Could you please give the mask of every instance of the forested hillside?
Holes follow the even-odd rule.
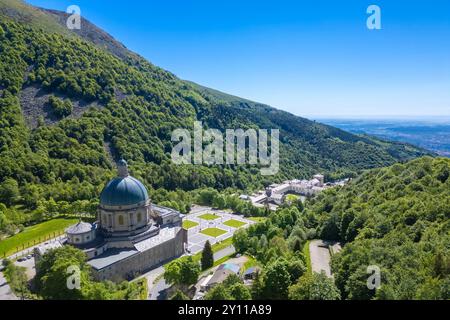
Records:
[[[307,210],[306,215],[314,215],[318,220],[318,228],[320,237],[331,240],[338,240],[345,243],[344,250],[331,261],[336,283],[342,294],[342,298],[357,299],[450,299],[450,159],[425,157],[403,164],[396,164],[387,168],[370,170],[341,189],[332,189],[320,195]],[[367,289],[366,281],[369,275],[366,268],[370,265],[378,265],[381,270],[381,288],[376,291]]]
[[[349,175],[359,170],[386,165],[426,154],[425,150],[401,143],[391,143],[350,134],[338,129],[307,120],[276,109],[231,96],[184,81],[131,53],[105,34],[97,34],[93,25],[88,25],[92,32],[76,34],[61,26],[61,15],[37,9],[14,0],[0,0],[0,201],[4,219],[24,222],[41,217],[43,213],[60,211],[76,201],[85,200],[85,205],[80,209],[88,211],[94,208],[99,192],[109,178],[114,175],[114,162],[121,156],[129,161],[133,175],[143,180],[151,190],[189,190],[211,187],[221,190],[228,188],[251,189],[268,182],[261,177],[258,168],[245,166],[177,166],[170,161],[171,133],[175,128],[192,128],[194,120],[202,120],[207,128],[279,128],[281,138],[280,173],[269,180],[307,177],[319,171],[330,177]],[[27,212],[31,215],[23,219],[23,212]]]

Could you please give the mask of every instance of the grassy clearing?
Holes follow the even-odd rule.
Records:
[[[218,219],[221,217],[210,213],[207,213],[199,216],[198,217],[205,220],[213,220]]]
[[[286,201],[293,202],[299,199],[300,197],[297,195],[293,194],[290,194],[286,195]]]
[[[226,256],[225,256],[218,260],[214,261],[213,267],[215,267],[223,263],[224,263],[233,257],[234,257],[234,254]]]
[[[232,219],[231,219],[227,221],[222,224],[235,228],[239,228],[245,225],[246,225],[246,223],[238,220]]]
[[[232,237],[226,239],[221,242],[217,243],[213,245],[212,244],[212,249],[213,253],[215,253],[232,245]]]
[[[184,229],[188,229],[192,228],[199,225],[197,224],[199,223],[189,220],[184,220],[182,225]]]
[[[206,235],[214,237],[218,237],[226,233],[226,231],[218,228],[208,228],[201,231],[199,232]]]
[[[76,223],[79,219],[71,219],[57,218],[25,228],[23,231],[13,236],[0,241],[0,257],[7,256],[13,254],[18,250],[22,250],[49,239],[62,234],[67,227]]]
[[[246,255],[247,259],[247,261],[245,262],[243,267],[244,271],[250,268],[255,266],[259,266],[259,262],[253,257],[249,255]]]
[[[310,241],[307,241],[304,246],[303,249],[303,254],[305,258],[306,262],[307,270],[308,273],[312,274],[312,270],[310,254],[309,245],[310,245]]]

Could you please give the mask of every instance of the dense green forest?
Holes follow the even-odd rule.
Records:
[[[248,299],[450,299],[450,293],[450,163],[449,159],[425,157],[406,162],[429,152],[406,144],[382,141],[371,137],[355,135],[260,104],[232,96],[179,79],[174,75],[153,65],[102,34],[92,25],[88,25],[90,32],[83,34],[72,33],[60,25],[61,14],[33,8],[14,0],[0,0],[0,234],[13,234],[22,225],[64,214],[95,211],[99,194],[105,183],[115,175],[114,162],[121,157],[128,160],[133,175],[146,183],[153,201],[187,213],[192,202],[230,208],[247,216],[268,215],[267,220],[235,233],[233,243],[237,251],[254,257],[263,270],[248,292],[236,279],[230,279],[206,298]],[[202,120],[206,128],[279,128],[281,140],[280,173],[272,177],[261,177],[258,167],[242,166],[175,165],[170,161],[171,133],[175,128],[192,128],[195,120]],[[317,172],[324,172],[327,179],[349,176],[355,177],[347,186],[326,191],[303,205],[300,201],[270,214],[232,196],[239,190],[251,190],[281,179],[306,178]],[[345,248],[331,260],[335,283],[323,275],[307,273],[307,258],[303,252],[307,241],[316,238],[341,241]],[[84,267],[84,257],[60,251],[44,261],[36,284],[43,297],[53,298],[58,272],[51,272],[49,265],[66,265],[72,258]],[[100,298],[135,297],[142,293],[139,287],[92,282],[84,269],[89,290],[74,298]],[[366,285],[368,265],[378,265],[381,270],[381,288],[369,291]],[[10,269],[9,276],[20,280],[24,276],[19,270]],[[108,296],[109,289],[116,296]]]
[[[289,208],[282,208],[270,215],[268,220],[235,233],[233,243],[237,251],[254,256],[264,268],[253,288],[252,298],[287,299],[450,299],[450,159],[425,157],[403,164],[396,164],[387,168],[370,170],[343,187],[330,189],[307,202],[304,208],[300,203]],[[336,284],[317,274],[306,274],[304,248],[308,240],[317,238],[341,241],[344,249],[332,257],[332,268]],[[376,290],[368,290],[367,285],[368,274],[367,266],[379,266],[381,273],[381,286]]]
[[[114,176],[114,164],[121,156],[129,161],[133,175],[145,182],[152,195],[162,201],[176,200],[184,197],[183,192],[209,187],[219,190],[231,189],[250,190],[261,187],[265,184],[287,178],[304,178],[321,171],[329,178],[353,175],[360,170],[387,165],[426,154],[428,152],[406,144],[385,142],[377,139],[353,135],[332,127],[313,122],[270,107],[221,93],[180,79],[121,47],[117,44],[95,43],[97,29],[92,29],[89,36],[75,34],[62,27],[53,13],[37,9],[14,0],[0,0],[0,184],[0,230],[10,230],[21,224],[42,219],[52,214],[91,210],[95,207],[98,195],[105,183]],[[280,156],[280,172],[269,179],[261,176],[257,167],[228,165],[224,166],[174,165],[169,158],[172,147],[171,132],[176,128],[192,128],[195,120],[203,121],[205,128],[268,128],[279,128],[281,137]],[[157,193],[176,195],[172,198],[162,199]]]
[[[308,212],[319,218],[318,225],[319,234],[323,239],[338,240],[346,244],[342,252],[331,262],[337,285],[345,299],[421,299],[450,298],[450,160],[445,158],[434,159],[426,157],[404,164],[396,164],[387,168],[372,170],[362,175],[341,190],[335,189],[323,193],[315,200]],[[370,265],[378,265],[381,270],[381,288],[376,291],[367,289],[366,282],[368,276],[366,268]]]

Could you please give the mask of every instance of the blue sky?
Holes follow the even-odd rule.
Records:
[[[268,104],[301,116],[315,117],[328,116],[394,116],[450,115],[450,0],[423,1],[390,0],[300,1],[257,1],[149,0],[145,1],[59,0],[28,0],[32,4],[48,8],[64,10],[70,5],[79,5],[83,16],[107,31],[133,51],[182,78],[232,94]],[[381,8],[382,30],[368,30],[366,26],[366,8],[374,3]]]

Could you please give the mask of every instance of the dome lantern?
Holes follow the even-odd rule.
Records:
[[[129,175],[127,162],[123,159],[121,159],[118,163],[118,175],[123,178],[127,177]]]

